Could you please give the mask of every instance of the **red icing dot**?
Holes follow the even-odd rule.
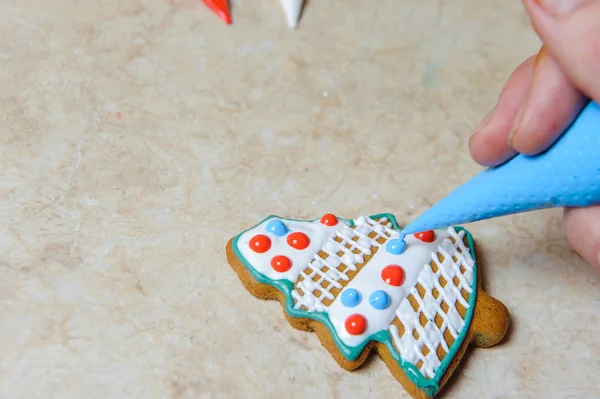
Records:
[[[429,231],[422,232],[414,234],[415,237],[424,242],[430,243],[434,241],[435,239],[435,234],[433,230],[429,230]]]
[[[336,216],[332,214],[326,214],[321,218],[320,222],[325,225],[328,226],[334,226],[338,224],[338,220]]]
[[[405,273],[402,267],[395,265],[389,265],[384,268],[381,273],[382,279],[388,284],[392,286],[400,286],[403,284],[405,277]]]
[[[298,250],[302,250],[308,247],[310,243],[310,241],[309,237],[305,234],[301,232],[295,232],[288,235],[287,239],[287,243],[292,247]]]
[[[264,235],[257,235],[251,238],[249,245],[252,250],[258,253],[264,253],[268,251],[271,247],[271,242],[270,238]]]
[[[280,255],[277,255],[272,258],[270,263],[272,268],[276,271],[280,273],[286,272],[287,271],[291,268],[292,264],[291,260],[288,257]]]
[[[367,323],[366,318],[359,314],[354,314],[347,317],[345,321],[345,328],[348,333],[352,335],[360,335],[364,333],[367,327]]]

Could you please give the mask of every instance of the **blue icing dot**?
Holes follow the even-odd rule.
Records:
[[[287,227],[285,225],[281,220],[277,219],[273,219],[267,224],[266,228],[267,232],[269,232],[275,235],[280,237],[286,235],[288,231]]]
[[[385,309],[389,306],[391,301],[389,296],[385,291],[381,290],[377,290],[370,295],[369,300],[369,304],[376,309],[381,310]]]
[[[350,288],[344,291],[341,296],[341,301],[344,306],[352,308],[353,307],[357,306],[361,301],[361,295],[356,289]]]
[[[406,246],[406,242],[404,240],[398,239],[391,239],[386,246],[386,250],[390,253],[395,255],[399,255],[403,253]]]

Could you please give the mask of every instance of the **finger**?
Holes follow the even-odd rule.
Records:
[[[516,68],[506,83],[499,97],[498,103],[494,109],[480,124],[475,130],[469,142],[470,152],[475,161],[484,166],[496,166],[513,157],[516,153],[508,144],[508,137],[511,131],[516,115],[527,97],[529,91],[535,57],[531,57]]]
[[[600,272],[600,206],[585,208],[565,208],[564,225],[565,232],[570,245],[590,265]]]
[[[569,78],[580,91],[596,101],[600,100],[600,24],[598,20],[600,13],[600,1],[592,0],[570,0],[566,1],[550,0],[523,0],[528,13],[535,29],[554,59]]]
[[[572,122],[584,106],[586,101],[585,97],[570,81],[545,48],[544,46],[536,58],[530,91],[527,99],[516,118],[509,140],[509,145],[518,152],[528,155],[535,155],[544,151],[554,143]]]

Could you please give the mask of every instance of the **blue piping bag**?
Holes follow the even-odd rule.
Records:
[[[401,241],[408,234],[453,226],[502,216],[555,207],[586,207],[600,204],[600,107],[595,102],[590,102],[560,138],[545,152],[535,156],[519,155],[502,165],[485,170],[460,186],[404,228],[400,236]]]

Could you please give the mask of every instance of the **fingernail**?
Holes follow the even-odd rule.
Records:
[[[471,148],[471,144],[473,139],[475,136],[475,134],[474,134],[469,138],[468,142],[468,146],[469,150]]]
[[[537,0],[541,8],[547,13],[552,15],[557,16],[569,13],[573,11],[585,1],[583,0]]]
[[[495,106],[483,119],[476,127],[474,130],[472,137],[479,133],[480,132],[490,123],[493,118],[494,114],[496,110]]]

